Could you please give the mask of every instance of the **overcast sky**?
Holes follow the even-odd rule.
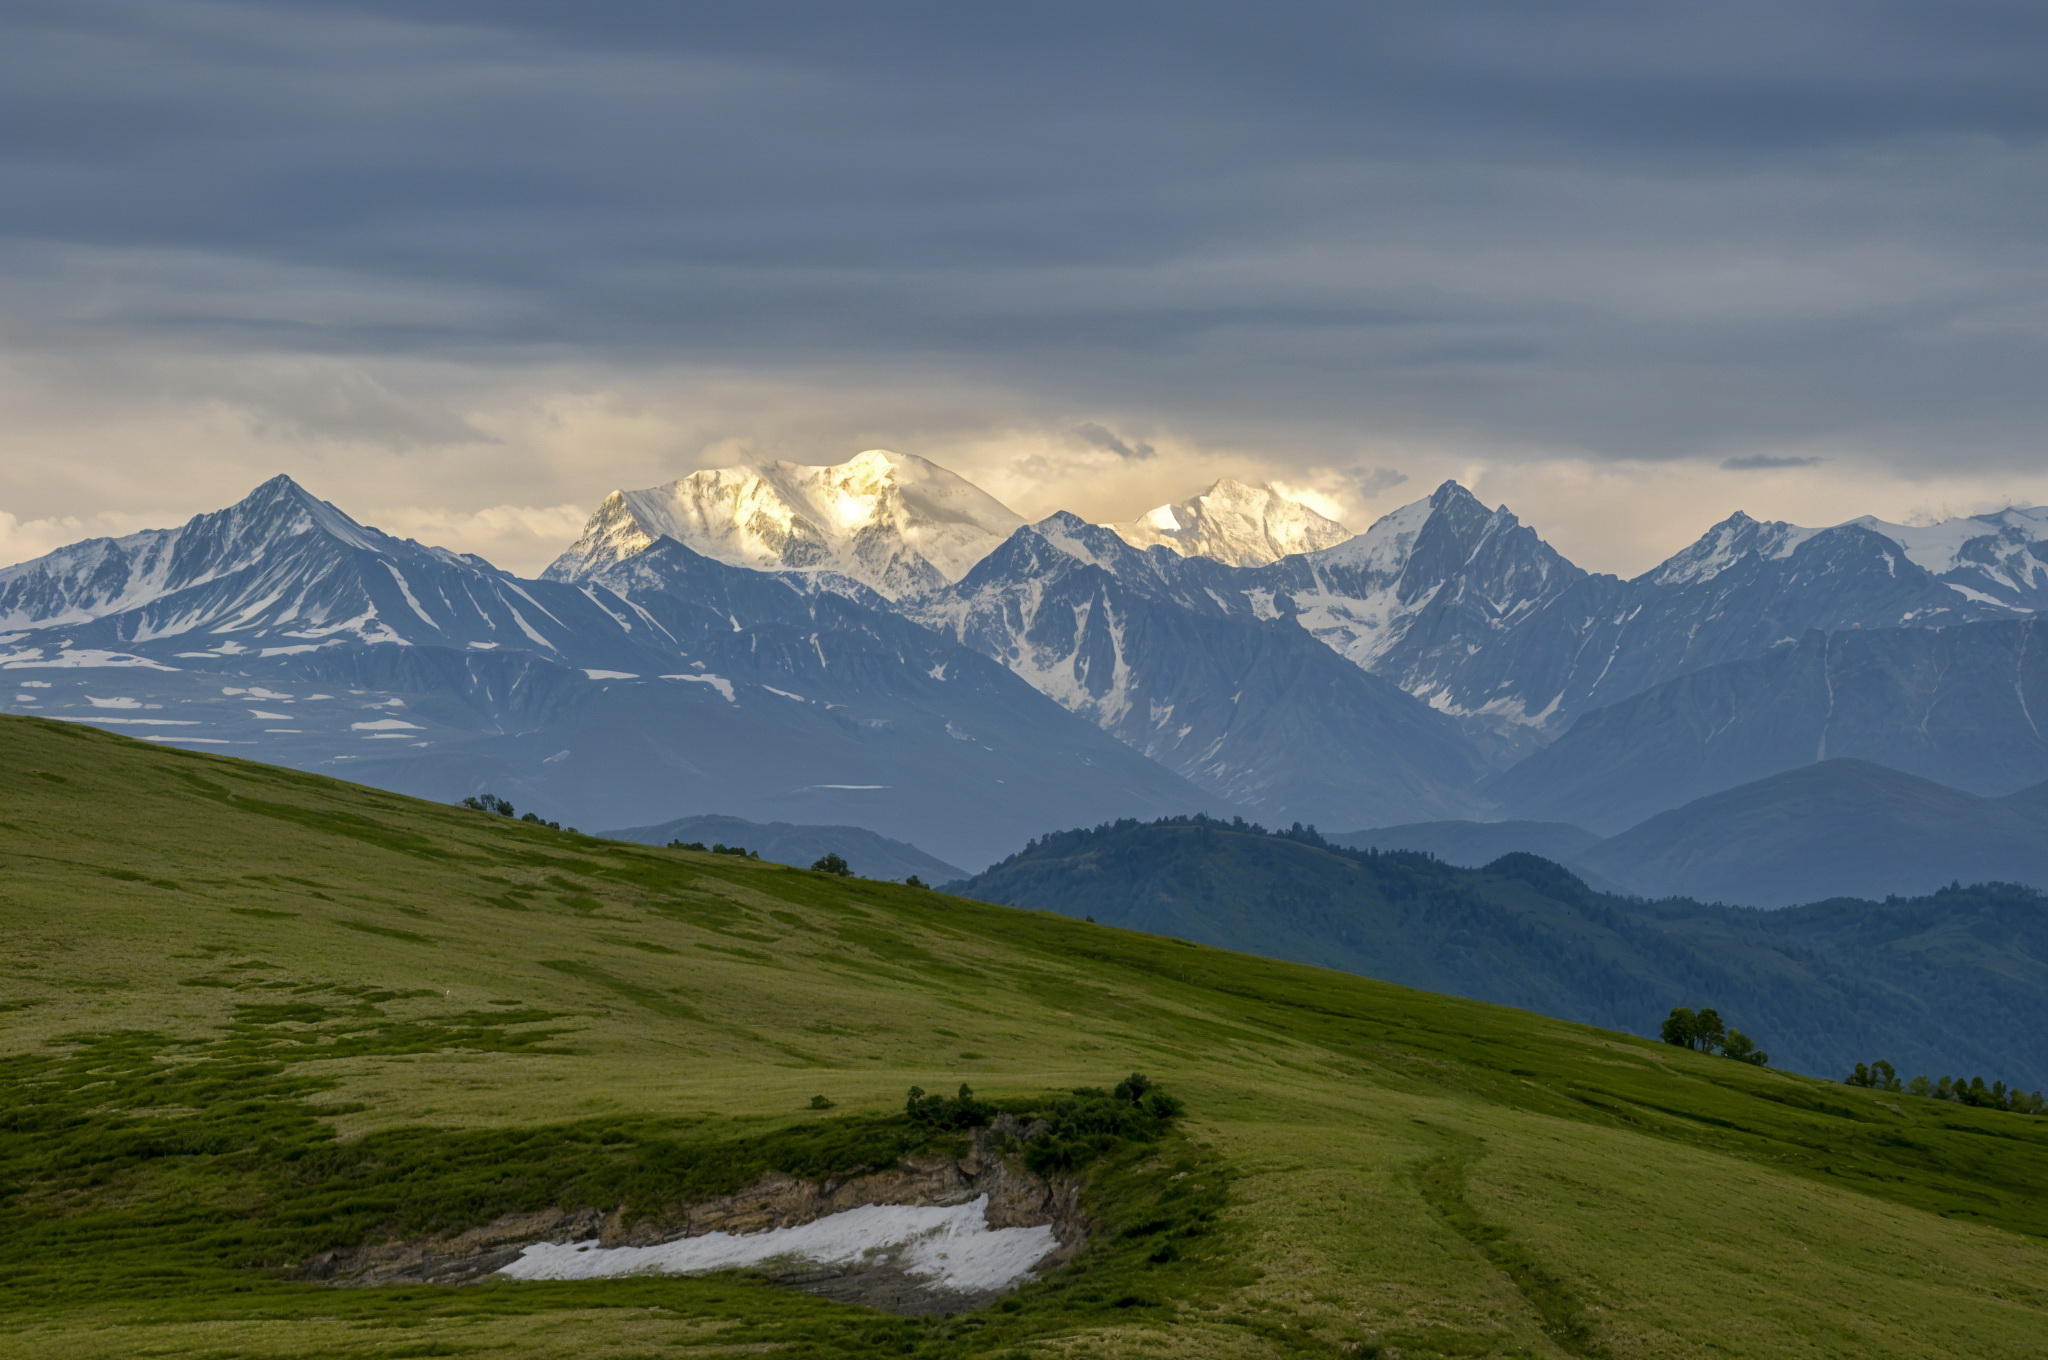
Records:
[[[369,522],[532,571],[561,548],[604,492],[755,457],[833,463],[871,446],[921,453],[974,478],[1021,511],[1122,519],[1226,475],[1282,481],[1357,527],[1453,475],[1515,510],[1587,567],[1639,572],[1732,510],[1822,524],[1864,513],[1923,518],[2048,499],[2048,5],[2029,3],[1572,3],[805,3],[15,0],[0,9],[0,562],[91,534],[180,521],[284,470]]]

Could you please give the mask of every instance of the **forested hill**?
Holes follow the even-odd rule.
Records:
[[[1051,834],[950,891],[992,902],[1040,909],[1649,1034],[1673,1005],[1714,1005],[1772,1053],[1774,1065],[1837,1078],[1857,1062],[1883,1055],[1909,1073],[1984,1073],[2036,1087],[2048,1076],[2048,900],[2029,889],[1993,884],[1884,903],[1843,900],[1774,912],[1673,900],[1651,902],[1597,893],[1557,864],[1529,855],[1507,855],[1480,869],[1457,868],[1421,853],[1356,851],[1331,845],[1310,829],[1270,832],[1243,822],[1177,818]]]

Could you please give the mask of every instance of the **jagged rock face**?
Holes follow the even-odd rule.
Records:
[[[663,486],[608,495],[578,541],[544,573],[547,580],[579,580],[642,552],[661,537],[670,537],[719,562],[762,570],[830,570],[849,576],[892,598],[955,581],[1024,521],[970,482],[922,458],[872,449],[843,464],[819,467],[786,462],[700,471]]]
[[[1429,497],[1386,515],[1364,534],[1332,549],[1283,561],[1264,571],[1276,596],[1286,598],[1302,627],[1359,666],[1390,680],[1479,733],[1502,734],[1510,751],[1550,716],[1528,696],[1543,689],[1541,651],[1521,646],[1525,626],[1560,596],[1587,579],[1587,574],[1555,551],[1504,507],[1490,510],[1456,482],[1447,482]],[[1478,676],[1490,659],[1512,652],[1517,657],[1516,679],[1532,673],[1539,679],[1518,692],[1501,689]]]
[[[1135,547],[1165,546],[1182,555],[1207,557],[1234,566],[1262,566],[1287,556],[1330,548],[1353,537],[1349,528],[1284,495],[1270,484],[1253,486],[1231,479],[1221,479],[1203,493],[1178,504],[1161,505],[1134,521],[1107,526]]]
[[[1701,668],[1755,656],[1810,631],[1938,625],[2002,618],[2048,606],[2048,510],[2013,510],[1916,529],[1864,518],[1821,531],[1735,515],[1650,572],[1629,581],[1578,569],[1503,508],[1490,511],[1456,483],[1447,483],[1426,500],[1395,510],[1358,538],[1331,550],[1286,560],[1259,572],[1307,629],[1351,659],[1463,722],[1468,731],[1512,755],[1541,746],[1580,715]]]
[[[21,644],[105,650],[153,644],[159,660],[255,655],[302,655],[353,644],[444,645],[481,650],[511,647],[562,655],[572,646],[590,667],[647,659],[644,648],[588,592],[521,581],[475,558],[399,539],[358,523],[282,475],[265,483],[232,507],[198,516],[181,527],[84,542],[0,572],[0,627],[34,631]]]
[[[911,605],[914,618],[1005,665],[1045,694],[1205,790],[1271,820],[1366,825],[1426,809],[1455,810],[1481,765],[1454,725],[1388,682],[1359,670],[1299,628],[1284,606],[1246,572],[1202,557],[1182,557],[1162,548],[1136,549],[1105,528],[1062,514],[1021,530],[959,582]]]

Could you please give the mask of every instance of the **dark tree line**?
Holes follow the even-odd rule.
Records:
[[[709,853],[735,856],[743,858],[760,859],[759,854],[737,845],[728,846],[722,843],[714,843],[708,847],[702,842],[686,842],[679,840],[671,840],[664,848],[681,849]]]
[[[466,808],[510,818],[515,817],[516,809],[510,801],[487,792],[476,796],[463,798],[460,805]],[[518,818],[518,820],[556,830],[562,830],[560,822],[544,819],[529,811]]]
[[[2029,1092],[2017,1087],[2008,1089],[2003,1081],[1995,1081],[1987,1085],[1981,1076],[1966,1079],[1943,1076],[1936,1080],[1923,1075],[1914,1077],[1910,1082],[1902,1081],[1891,1063],[1881,1060],[1871,1064],[1858,1063],[1845,1081],[1847,1085],[1890,1092],[1900,1092],[1977,1107],[2036,1114],[2048,1113],[2048,1101],[2039,1090]]]

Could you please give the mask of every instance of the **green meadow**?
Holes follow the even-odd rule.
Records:
[[[894,1355],[948,1357],[2038,1357],[2048,1351],[2048,1121],[1787,1075],[1532,1014],[921,890],[705,854],[607,842],[278,769],[9,716],[0,735],[0,1352],[53,1360],[95,1357],[625,1357]],[[902,1118],[905,1089],[957,1087],[1025,1111],[1142,1070],[1187,1106],[1169,1134],[1116,1146],[1084,1168],[1092,1244],[1072,1265],[977,1314],[904,1319],[783,1290],[745,1276],[342,1290],[304,1280],[304,1262],[326,1249],[456,1230],[535,1206],[653,1209],[736,1188],[772,1169],[819,1177],[886,1163],[947,1138]]]

